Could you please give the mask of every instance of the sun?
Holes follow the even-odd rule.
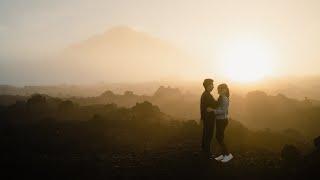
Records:
[[[272,63],[273,57],[272,59],[273,54],[271,48],[261,41],[253,40],[243,39],[227,43],[223,48],[222,53],[220,59],[221,64],[223,68],[223,74],[229,79],[233,81],[242,82],[251,82],[259,80],[271,74],[273,69]]]

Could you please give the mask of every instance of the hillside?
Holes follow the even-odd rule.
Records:
[[[288,97],[282,94],[275,95],[270,95],[262,91],[251,91],[244,96],[240,96],[235,94],[231,94],[230,116],[244,124],[249,128],[261,130],[270,129],[276,131],[283,131],[292,129],[301,133],[305,136],[312,137],[317,136],[320,129],[318,118],[320,117],[319,110],[320,106],[316,101],[307,98],[303,100],[300,100]],[[98,96],[84,97],[64,97],[63,100],[68,100],[80,106],[115,104],[120,107],[131,108],[137,103],[141,103],[147,101],[156,105],[165,113],[177,119],[184,120],[190,120],[191,119],[199,121],[199,95],[188,93],[176,88],[161,86],[151,95],[138,95],[131,91],[126,91],[121,94],[114,92],[110,90],[106,90]],[[30,96],[20,96],[0,95],[0,105],[5,106],[12,105],[17,101],[23,102]]]
[[[15,179],[23,177],[37,178],[82,179],[112,179],[127,178],[160,179],[167,178],[172,179],[201,177],[210,179],[215,178],[245,178],[262,179],[290,177],[302,178],[309,177],[315,174],[319,164],[319,151],[312,146],[310,139],[302,139],[293,132],[252,131],[235,120],[231,120],[226,132],[226,140],[235,157],[233,161],[225,165],[204,158],[200,151],[200,144],[201,126],[192,120],[186,121],[178,121],[162,112],[159,108],[148,102],[138,103],[131,108],[120,108],[113,104],[101,105],[78,106],[72,102],[46,96],[34,95],[24,103],[20,102],[8,107],[3,107],[0,112],[1,119],[0,128],[0,138],[3,147],[0,154],[2,161],[5,165],[5,171],[0,175],[6,179]],[[314,144],[319,148],[319,138]],[[213,148],[216,153],[219,149]]]

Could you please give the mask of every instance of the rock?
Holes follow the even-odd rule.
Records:
[[[293,145],[285,145],[282,150],[281,153],[282,160],[283,160],[286,166],[293,166],[297,165],[300,160],[301,162],[302,157],[301,152]]]
[[[318,136],[318,137],[314,139],[314,144],[319,151],[320,149],[320,136]]]

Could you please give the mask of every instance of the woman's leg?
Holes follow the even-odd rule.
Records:
[[[228,155],[229,153],[226,145],[224,141],[224,132],[226,127],[228,123],[228,120],[226,119],[224,120],[216,120],[216,126],[217,124],[216,128],[217,130],[216,134],[216,138],[221,147],[222,151],[223,156],[224,155]]]

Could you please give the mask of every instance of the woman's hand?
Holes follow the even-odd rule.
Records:
[[[213,112],[215,110],[213,108],[209,107],[207,108],[207,112]]]

